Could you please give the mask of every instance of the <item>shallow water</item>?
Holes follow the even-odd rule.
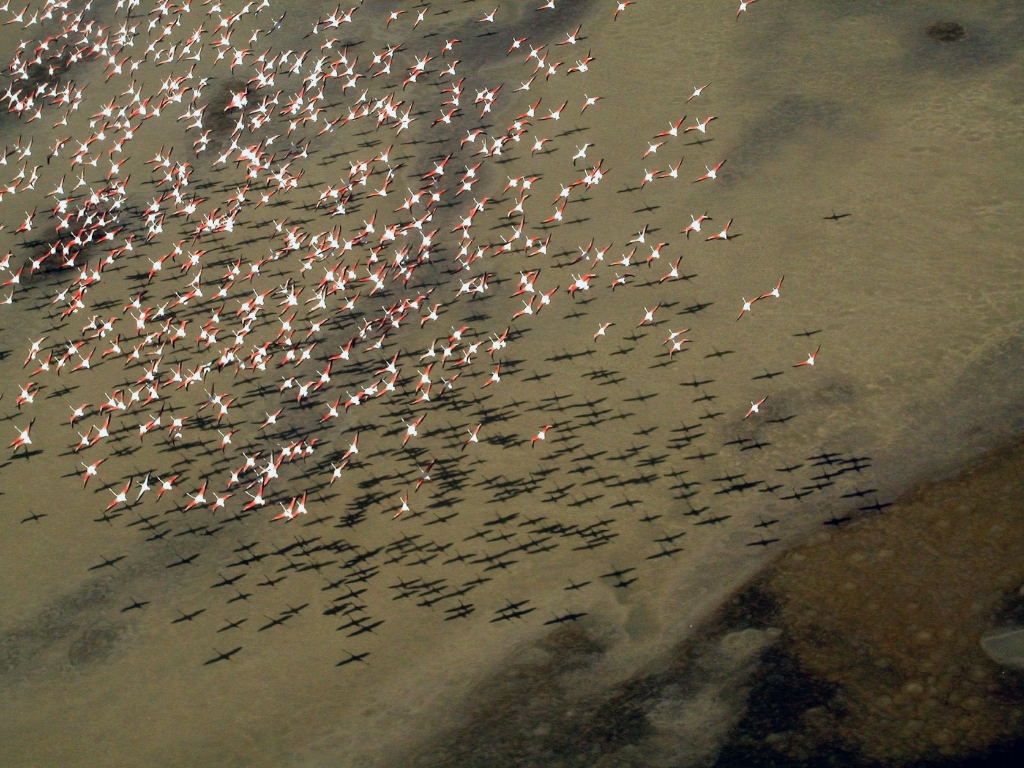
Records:
[[[96,402],[140,373],[106,361],[86,373],[47,377],[32,409],[39,454],[2,465],[0,738],[10,765],[482,765],[709,765],[735,754],[751,731],[751,696],[777,653],[802,667],[782,666],[781,679],[841,684],[799,652],[809,620],[831,626],[866,617],[814,589],[865,532],[849,533],[871,503],[889,503],[1009,442],[1021,428],[1022,224],[1023,13],[1017,4],[757,3],[737,22],[727,4],[641,1],[613,22],[609,2],[561,2],[552,17],[504,4],[495,36],[480,38],[482,3],[435,2],[416,33],[408,15],[385,31],[386,5],[365,3],[347,41],[363,63],[388,42],[406,41],[400,66],[458,36],[467,95],[504,83],[491,123],[503,127],[541,95],[541,113],[569,100],[562,121],[536,123],[529,134],[555,138],[543,155],[512,145],[507,164],[485,163],[474,191],[434,215],[444,244],[408,288],[359,305],[366,313],[433,285],[444,314],[421,331],[415,319],[335,373],[331,393],[306,410],[276,389],[278,370],[256,380],[215,373],[203,386],[241,395],[231,412],[238,450],[275,450],[315,425],[327,402],[369,382],[380,362],[401,351],[405,397],[362,404],[322,432],[318,459],[283,467],[270,505],[311,488],[310,518],[272,526],[266,509],[230,523],[204,509],[178,513],[205,476],[220,491],[241,453],[222,458],[213,426],[192,425],[180,445],[136,435],[147,409],[114,416],[116,455],[83,493],[78,462],[104,456],[102,445],[74,456],[67,403]],[[356,125],[312,141],[301,188],[241,217],[233,235],[205,239],[211,284],[235,258],[255,259],[281,244],[271,220],[353,235],[375,209],[379,231],[430,161],[457,149],[464,130],[429,128],[441,99],[419,85],[400,95],[426,111],[401,138]],[[190,231],[169,215],[164,235],[108,270],[89,296],[100,306],[61,322],[47,304],[68,276],[34,275],[1,310],[5,432],[28,420],[12,403],[31,372],[20,367],[32,339],[74,339],[91,314],[118,315],[153,259]],[[493,273],[491,296],[455,302],[454,227],[472,197],[497,199],[474,227],[481,242],[499,243],[514,197],[502,191],[506,176],[542,176],[527,206],[527,232],[552,237],[547,256],[490,255],[474,268]],[[419,353],[463,323],[476,341],[513,326],[499,385],[481,391],[492,364],[484,357],[466,370],[455,393],[429,409],[409,406]],[[922,753],[920,731],[879,732],[878,714],[854,698],[842,723],[832,711],[785,743],[781,759],[811,758],[822,729],[839,728],[852,755],[889,764],[942,756],[938,740]],[[198,159],[175,109],[140,128],[122,172],[154,179],[143,160],[172,144],[195,164],[192,187],[219,203],[243,180],[244,168],[211,169],[220,135]],[[654,267],[633,267],[634,284],[611,292],[612,265],[601,265],[593,289],[573,302],[566,293],[578,245],[611,243],[609,262],[643,226],[668,248]],[[348,216],[329,219],[311,207],[323,186],[347,178],[350,161],[393,145],[399,177],[387,199],[358,198]],[[531,68],[503,54],[513,34],[553,43],[581,22],[585,37],[574,49],[551,47],[564,69],[589,48],[595,57],[588,73],[536,81],[530,93],[512,93]],[[280,29],[253,49],[305,49],[311,23],[334,6],[278,4],[239,25],[239,39],[288,11]],[[540,227],[560,186],[578,177],[571,156],[586,141],[609,173],[555,228]],[[19,264],[34,247],[10,232],[68,169],[57,159],[41,168],[38,187],[1,200],[3,246]],[[146,474],[182,473],[178,495],[102,520],[110,488]],[[349,601],[382,626],[351,638],[343,616],[324,616],[358,569],[341,541],[362,549],[378,569]],[[73,71],[87,98],[68,130],[87,132],[89,114],[128,86],[94,61]],[[981,709],[1006,726],[963,741],[978,752],[1019,732],[1018,699],[980,685]],[[510,323],[518,272],[539,268],[538,290],[562,289],[539,315]],[[684,135],[641,161],[648,139],[683,114],[717,116],[703,145]],[[210,127],[231,130],[212,115],[243,76],[205,50],[195,73],[209,75]],[[992,612],[1015,588],[1012,581],[969,582],[982,609],[962,631],[982,633]],[[32,136],[34,165],[62,130],[5,117],[2,141]],[[303,273],[288,255],[253,284],[268,291],[292,277],[312,295],[323,268]],[[679,234],[691,215],[706,212],[740,236],[722,244]],[[211,359],[196,349],[195,330],[217,302],[206,301],[162,370]],[[760,618],[741,590],[758,577],[780,585],[779,608]],[[332,321],[306,377],[359,327],[349,316]],[[329,487],[330,465],[360,431],[360,462]],[[393,585],[418,578],[452,594],[430,606]],[[683,157],[680,178],[638,189],[646,162],[661,169]],[[189,66],[145,63],[136,77],[148,90]],[[989,512],[1011,543],[1020,530],[1019,504]],[[735,321],[742,300],[769,289],[785,274],[783,293]],[[928,512],[912,503],[881,509],[868,527],[896,515],[929,524]],[[798,499],[831,466],[808,458],[828,451],[849,470]],[[967,34],[953,43],[929,38],[928,25],[954,18]],[[194,413],[205,395],[200,387],[173,394],[169,411]],[[401,451],[401,419],[427,412],[420,438]],[[989,548],[970,539],[967,553],[943,562],[948,579]],[[811,545],[821,569],[795,569],[782,553]],[[149,287],[153,302],[168,300],[187,280],[165,277]],[[669,361],[662,340],[684,326],[693,342]],[[902,616],[897,597],[909,584],[883,591],[876,613]],[[128,196],[137,213],[160,191],[146,181]],[[431,456],[438,460],[433,482],[414,494],[410,488]],[[926,550],[906,548],[907,568],[931,572]],[[864,662],[834,644],[822,658],[839,666]],[[532,613],[495,623],[507,601],[523,601]],[[13,25],[0,28],[4,52],[31,33]],[[721,180],[693,185],[705,165],[724,159]],[[543,423],[556,424],[548,441],[532,450],[524,441]],[[254,427],[280,406],[284,427],[267,435]],[[343,115],[353,94],[334,89],[326,112]],[[762,419],[742,419],[750,400],[769,394]],[[466,428],[481,421],[481,444],[460,452]],[[686,280],[656,283],[679,255]],[[116,28],[125,14],[106,5],[93,13]],[[660,303],[656,327],[635,328],[645,309]],[[460,599],[476,610],[465,619],[443,620]],[[848,516],[830,540],[814,543],[826,523]],[[308,606],[282,626],[260,627],[305,602]],[[814,370],[791,368],[820,343]],[[390,519],[405,492],[415,514]],[[227,663],[202,663],[238,645],[243,649]],[[235,566],[245,543],[263,559]],[[567,612],[586,613],[578,622],[544,623]],[[961,633],[942,646],[979,648]],[[705,95],[685,106],[691,87],[707,82]],[[582,93],[604,97],[581,116]],[[603,322],[616,323],[598,344],[590,336]],[[981,676],[1007,675],[981,657]],[[420,537],[401,560],[401,536]],[[277,87],[295,90],[300,79],[281,77]],[[367,663],[334,664],[364,651]],[[196,553],[195,565],[166,568]],[[443,563],[458,552],[478,560]],[[277,321],[256,333],[272,340]],[[210,587],[243,572],[237,585]]]

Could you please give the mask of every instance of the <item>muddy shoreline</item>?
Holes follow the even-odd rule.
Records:
[[[405,758],[410,766],[691,766],[854,766],[864,768],[911,764],[931,768],[1001,765],[1024,748],[1024,674],[998,667],[985,657],[978,642],[983,628],[1020,616],[1024,571],[1015,556],[1024,537],[1024,522],[1011,507],[998,508],[1000,500],[1017,498],[1024,489],[1024,443],[1016,442],[976,460],[952,477],[923,484],[901,497],[889,511],[813,537],[771,563],[665,657],[649,664],[649,670],[609,689],[587,683],[605,649],[600,628],[586,622],[556,630],[526,648],[519,649],[464,703],[463,721]],[[915,715],[886,707],[918,686],[902,668],[864,682],[855,670],[890,667],[884,650],[858,632],[860,619],[830,599],[843,586],[823,573],[816,583],[805,574],[831,560],[862,552],[862,542],[893,541],[892,567],[865,571],[878,594],[892,597],[870,608],[876,624],[903,625],[907,612],[896,600],[908,573],[923,568],[930,581],[914,583],[923,592],[940,591],[972,576],[970,563],[952,561],[936,568],[933,554],[939,546],[977,547],[961,539],[994,526],[1008,526],[996,569],[1015,571],[1008,581],[989,585],[986,607],[935,638],[939,666],[963,665],[965,677],[978,683],[970,693],[934,692],[948,706],[957,706],[976,723],[1005,722],[1004,729],[936,742],[875,738],[901,718],[912,727]],[[986,517],[960,532],[950,525],[917,548],[906,532],[944,519],[950,508],[959,516]],[[710,687],[737,717],[718,721],[721,710],[702,697]],[[845,625],[850,636],[837,644],[835,628]],[[823,672],[821,657],[833,654],[827,665],[838,677]],[[866,717],[851,729],[846,722]]]

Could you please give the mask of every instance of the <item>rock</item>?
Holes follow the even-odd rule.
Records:
[[[1012,627],[988,631],[981,639],[981,646],[985,653],[994,661],[1003,666],[1024,670],[1024,628],[1018,627]]]

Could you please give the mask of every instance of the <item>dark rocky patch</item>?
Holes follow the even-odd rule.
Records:
[[[804,727],[803,719],[810,710],[827,705],[834,697],[837,688],[814,679],[802,669],[796,656],[783,645],[768,650],[762,658],[749,699],[746,713],[714,763],[715,768],[810,768],[814,766],[853,766],[862,764],[851,754],[837,747],[810,749],[795,743]]]

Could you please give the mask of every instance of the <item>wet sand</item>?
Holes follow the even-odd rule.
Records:
[[[1022,148],[1014,139],[1022,118],[1021,50],[1024,15],[1014,4],[899,6],[883,3],[827,8],[811,3],[759,3],[738,23],[719,6],[642,2],[619,20],[570,2],[555,27],[522,33],[557,37],[581,19],[595,57],[586,82],[555,78],[543,90],[545,108],[587,92],[605,96],[597,108],[561,121],[552,153],[514,158],[501,172],[545,176],[529,220],[540,221],[561,180],[571,179],[572,148],[588,140],[611,171],[603,184],[566,210],[583,219],[552,229],[552,253],[572,252],[592,238],[617,255],[645,223],[693,279],[612,293],[605,286],[575,304],[563,293],[509,345],[508,370],[490,400],[474,403],[482,372],[450,406],[431,409],[417,460],[392,453],[405,411],[372,403],[330,433],[331,451],[343,450],[350,432],[363,427],[367,463],[317,499],[324,519],[282,528],[257,515],[226,527],[223,535],[150,543],[131,517],[94,522],[109,498],[103,485],[83,495],[68,444],[65,397],[40,399],[38,455],[0,468],[4,532],[0,540],[2,739],[10,765],[360,765],[679,765],[681,739],[639,749],[648,716],[627,684],[682,644],[704,641],[696,673],[687,666],[688,713],[720,705],[719,729],[663,711],[662,731],[703,736],[683,754],[683,765],[709,764],[743,714],[749,674],[772,638],[764,628],[722,645],[706,627],[725,602],[779,554],[873,499],[889,501],[921,483],[948,475],[1021,431]],[[210,586],[225,575],[241,541],[271,552],[304,536],[339,537],[369,549],[415,534],[462,551],[500,552],[464,541],[489,523],[490,529],[527,539],[518,524],[539,514],[566,526],[602,525],[617,536],[599,550],[576,551],[577,539],[494,572],[465,598],[477,608],[465,621],[444,622],[442,610],[394,599],[399,579],[445,579],[454,587],[484,574],[483,565],[387,565],[361,598],[383,625],[369,636],[348,640],[322,612],[331,606],[330,573],[298,572],[272,588],[251,586],[289,563],[282,555],[257,564],[241,584],[254,598],[241,607]],[[439,330],[406,328],[373,361],[420,349],[461,321],[499,333],[520,304],[511,295],[519,269],[543,267],[541,288],[564,287],[570,258],[515,255],[484,267],[496,273],[496,298],[447,305]],[[430,497],[458,516],[427,528],[428,515],[391,522],[390,506],[416,476],[415,462],[458,454],[458,434],[485,410],[504,416],[466,466],[446,460],[445,472],[469,471],[460,488]],[[684,180],[639,190],[644,142],[683,112],[706,114],[721,115],[704,146],[680,140]],[[5,414],[12,414],[24,348],[51,326],[40,305],[57,289],[36,281],[14,305],[1,308]],[[474,86],[517,83],[526,70],[472,35],[478,4],[454,4],[439,36],[464,29]],[[209,435],[184,452],[152,443],[119,461],[108,482],[179,465],[192,491],[201,476],[188,460],[211,447]],[[778,498],[821,471],[806,458],[826,450],[866,458],[868,467],[801,501]],[[348,170],[347,157],[321,161],[372,137],[332,136],[310,163],[295,208]],[[604,764],[565,734],[579,723],[554,718],[560,689],[582,700],[589,742],[609,754]],[[677,231],[704,209],[743,235],[727,244],[686,241]],[[104,365],[77,381],[73,399],[94,402],[124,379],[118,366]],[[750,324],[734,322],[740,297],[769,288],[784,273],[786,292],[777,306],[756,305]],[[297,47],[319,9],[293,8],[274,45]],[[713,478],[738,474],[788,485],[778,493],[714,493],[728,484]],[[770,389],[770,415],[796,417],[780,425],[741,420],[748,401]],[[678,327],[691,327],[692,347],[664,366],[662,338]],[[282,400],[276,391],[247,397],[238,419],[256,420]],[[446,146],[397,146],[401,160],[419,172]],[[928,24],[946,18],[964,24],[964,39],[942,43],[927,36]],[[128,270],[106,276],[96,295],[120,303],[130,284]],[[874,758],[905,759],[918,734],[891,735]],[[488,220],[495,223],[513,202],[490,174],[472,191],[502,199]],[[490,623],[507,600],[526,600],[537,610],[517,621]],[[714,190],[688,184],[708,162],[729,159]],[[520,442],[547,420],[560,423],[544,453]],[[257,633],[268,617],[305,602],[311,605],[286,625]],[[655,561],[656,538],[680,534],[683,552]],[[4,222],[16,222],[34,202],[20,196],[2,204]],[[657,328],[634,331],[643,307],[664,304]],[[789,368],[820,341],[823,355],[813,373]],[[148,134],[133,151],[135,165],[170,137]],[[637,582],[621,589],[600,574],[635,567]],[[229,663],[202,666],[214,652],[241,644],[245,649]],[[362,505],[369,519],[350,531],[332,526]],[[216,634],[225,619],[249,618],[236,640]],[[681,107],[692,85],[709,81],[706,103]],[[580,622],[553,628],[542,623],[569,610],[588,614]],[[806,598],[844,622],[848,610],[816,594]],[[425,278],[449,296],[451,277],[440,267]],[[520,94],[494,122],[505,124],[530,100]],[[315,422],[319,409],[286,411],[293,425]],[[724,445],[737,437],[771,443],[757,452]],[[635,270],[643,283],[662,275],[665,260]],[[100,573],[87,570],[103,558],[125,554],[125,561]],[[168,562],[200,551],[196,567],[167,569]],[[614,320],[611,337],[592,344],[596,324]],[[349,653],[368,651],[367,664],[333,665]],[[676,429],[696,422],[703,436],[691,444]],[[158,510],[179,531],[186,522],[166,503]],[[270,232],[266,227],[221,240],[227,246]],[[360,386],[369,377],[354,368],[338,385]],[[839,557],[847,533],[840,530],[824,558]],[[535,703],[503,730],[524,694]],[[868,487],[878,489],[861,502],[841,494]],[[194,622],[170,624],[179,614],[203,608]],[[152,601],[144,611],[121,612],[133,599]],[[792,482],[775,468],[803,463]],[[351,216],[353,229],[374,209],[366,205]],[[288,474],[288,486],[302,488],[302,469]],[[88,87],[103,96],[101,67]],[[853,213],[847,220],[822,221],[832,211]],[[567,593],[569,579],[593,585]],[[48,517],[21,524],[31,510]],[[609,477],[632,484],[606,488]]]

